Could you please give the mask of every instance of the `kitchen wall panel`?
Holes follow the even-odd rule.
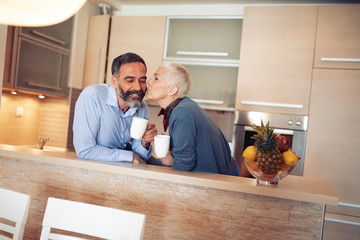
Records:
[[[0,119],[0,143],[6,144],[17,145],[36,145],[38,135],[40,119],[40,101],[37,96],[33,95],[12,95],[8,92],[3,92],[1,100]],[[17,107],[21,107],[24,109],[24,113],[23,117],[16,117],[16,111]]]
[[[66,147],[68,128],[69,104],[69,98],[46,98],[41,105],[40,118],[39,133],[39,137],[49,137],[50,139],[47,144],[53,146],[65,148]]]

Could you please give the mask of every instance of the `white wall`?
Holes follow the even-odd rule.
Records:
[[[0,109],[1,107],[1,98],[2,94],[3,76],[4,72],[5,54],[6,45],[7,31],[7,25],[0,25]]]

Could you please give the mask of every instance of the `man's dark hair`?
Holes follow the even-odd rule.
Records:
[[[116,75],[114,76],[118,77],[119,70],[121,66],[122,65],[127,63],[138,62],[144,64],[145,68],[146,72],[147,71],[147,67],[144,60],[138,55],[134,53],[130,52],[123,54],[114,59],[112,63],[112,75]]]

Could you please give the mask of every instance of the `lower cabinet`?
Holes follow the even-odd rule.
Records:
[[[360,70],[322,69],[314,69],[313,75],[311,97],[307,138],[305,159],[304,176],[309,177],[316,177],[326,179],[330,184],[339,197],[339,202],[354,204],[360,207],[360,193],[359,189],[360,171],[360,161],[358,152],[360,141]]]

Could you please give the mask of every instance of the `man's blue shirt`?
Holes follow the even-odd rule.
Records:
[[[142,118],[148,119],[149,115],[149,111],[147,107],[144,103],[138,108],[131,108],[125,113],[120,110],[118,103],[115,89],[110,84],[98,84],[89,86],[83,90],[78,99],[75,106],[73,129],[73,143],[77,154],[79,158],[95,160],[110,161],[122,161],[131,162],[133,158],[132,151],[138,154],[141,157],[146,160],[151,156],[152,150],[151,145],[148,150],[142,146],[141,141],[130,137],[130,129],[133,117],[138,116]],[[132,146],[133,151],[124,150],[130,141]]]

